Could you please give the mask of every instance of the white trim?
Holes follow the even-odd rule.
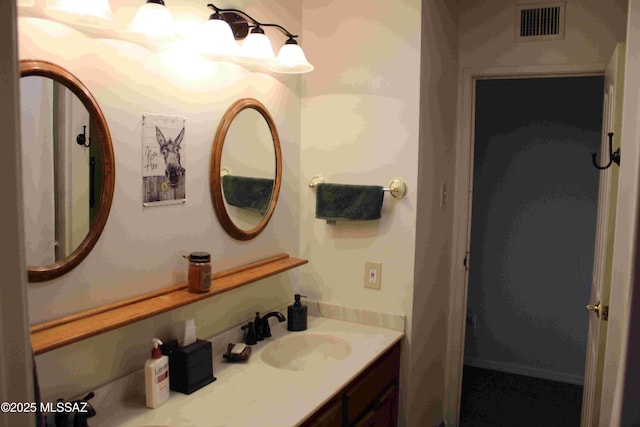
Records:
[[[637,356],[638,337],[631,334],[631,327],[639,322],[630,313],[640,306],[631,298],[638,289],[638,267],[639,212],[640,146],[640,126],[638,119],[640,112],[640,81],[638,77],[640,70],[640,0],[629,0],[626,33],[626,44],[622,109],[622,126],[620,136],[620,149],[624,156],[619,171],[610,298],[610,313],[607,325],[607,339],[605,353],[599,426],[621,425],[624,405],[630,408],[637,408],[637,398],[632,394],[624,396],[625,377],[627,366],[637,366],[640,360]]]
[[[487,78],[530,78],[534,77],[541,78],[550,78],[564,76],[603,75],[606,67],[605,63],[592,63],[594,64],[571,65],[567,64],[549,65],[533,65],[510,67],[469,67],[461,70],[461,83],[470,79]],[[459,101],[464,101],[464,93],[459,93]],[[457,118],[459,123],[461,118]]]
[[[607,258],[612,255],[608,246],[613,244],[609,240],[609,230],[611,219],[611,196],[612,172],[617,165],[604,170],[600,170],[600,185],[598,195],[598,206],[593,270],[590,299],[590,303],[600,302],[603,306],[610,306],[609,300],[611,281],[606,276],[606,264],[613,261]],[[601,403],[604,356],[607,324],[601,319],[592,314],[589,317],[589,323],[584,382],[585,387],[583,395],[581,422],[582,427],[594,427],[598,425]],[[608,133],[613,131],[618,146],[621,132],[618,124],[621,119],[620,111],[623,81],[619,78],[623,71],[621,66],[624,62],[624,46],[618,43],[605,70],[602,129],[601,144],[599,161],[602,165],[607,158],[605,153],[609,152]],[[617,197],[613,206],[615,216]],[[616,186],[619,181],[616,177]]]
[[[4,155],[9,159],[0,171],[0,180],[4,183],[3,194],[4,209],[0,221],[0,234],[3,238],[0,244],[3,256],[2,265],[2,279],[0,283],[0,401],[11,402],[34,402],[32,364],[32,355],[29,336],[26,288],[27,284],[24,248],[24,236],[22,220],[22,189],[20,157],[20,121],[18,84],[19,78],[17,35],[16,2],[1,2],[0,4],[0,61],[3,65],[4,75],[0,82],[0,90],[6,99],[1,108],[0,123],[5,141]],[[12,414],[0,412],[0,425],[35,425],[35,417],[33,413]]]
[[[584,376],[560,372],[522,364],[503,362],[477,358],[464,358],[464,365],[498,371],[508,373],[527,376],[577,385],[584,385]]]
[[[475,88],[475,80],[482,78],[542,78],[547,77],[603,75],[607,64],[596,63],[579,65],[540,65],[505,67],[467,68],[460,71],[458,99],[456,147],[455,155],[454,196],[452,212],[455,212],[452,237],[449,309],[447,339],[447,360],[445,384],[444,409],[446,425],[458,425],[462,379],[462,370],[464,355],[464,343],[466,319],[467,291],[467,272],[462,264],[469,247],[469,238],[471,217],[472,165]],[[469,265],[474,262],[470,258]]]

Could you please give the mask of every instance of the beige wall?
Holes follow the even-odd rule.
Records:
[[[300,291],[312,298],[359,308],[407,315],[407,338],[403,344],[401,418],[406,417],[406,402],[411,334],[411,316],[414,280],[413,274],[418,192],[417,177],[419,140],[420,34],[420,0],[394,2],[393,11],[385,4],[362,0],[354,1],[323,0],[303,2],[303,44],[317,68],[303,80],[300,192],[300,254],[311,261],[301,276]],[[385,194],[381,220],[368,222],[338,222],[335,226],[315,218],[315,192],[307,186],[314,175],[322,175],[329,183],[378,185],[388,186],[393,177],[402,177],[407,185],[407,195],[401,201]],[[365,261],[382,262],[381,290],[365,289],[363,285]]]
[[[311,260],[310,268],[306,269],[301,278],[301,290],[313,298],[366,309],[407,314],[411,311],[413,280],[413,249],[415,238],[415,207],[416,201],[419,101],[420,33],[420,4],[418,0],[399,2],[390,14],[387,6],[364,1],[341,2],[336,0],[303,2],[304,46],[316,65],[315,71],[304,78],[303,92],[300,189],[301,255]],[[381,220],[369,222],[338,222],[335,226],[315,218],[315,192],[307,187],[314,175],[321,175],[331,183],[378,185],[388,186],[393,177],[403,177],[409,189],[404,199],[397,200],[385,194]],[[382,262],[382,285],[380,291],[363,288],[364,264],[368,260]]]
[[[455,214],[453,203],[454,153],[456,130],[456,117],[458,54],[459,9],[457,2],[423,0],[422,23],[422,59],[420,93],[420,133],[417,218],[415,253],[411,359],[409,367],[409,426],[434,426],[442,422],[445,391],[448,306],[450,285],[452,227]],[[445,186],[446,196],[441,206],[441,185]]]
[[[116,163],[115,192],[111,212],[102,236],[90,254],[77,268],[58,279],[28,286],[30,321],[36,322],[168,286],[186,280],[187,265],[181,255],[194,250],[206,250],[212,253],[214,271],[232,267],[279,252],[299,256],[297,231],[299,196],[300,77],[254,72],[233,64],[217,63],[177,56],[161,56],[131,43],[91,37],[61,24],[31,17],[20,17],[19,22],[19,57],[48,60],[67,68],[87,86],[103,110],[112,136]],[[44,398],[52,399],[76,395],[141,367],[148,356],[153,335],[165,340],[176,334],[182,320],[195,316],[200,337],[206,337],[251,318],[254,312],[269,309],[291,300],[298,272],[292,271],[227,293],[223,295],[36,357]],[[241,97],[253,97],[261,101],[273,116],[280,135],[283,157],[283,181],[278,205],[269,225],[258,238],[250,242],[238,242],[226,235],[215,216],[209,190],[209,165],[214,135],[223,114],[232,103]],[[143,208],[142,202],[141,167],[141,120],[144,113],[185,116],[186,130],[183,144],[186,173],[186,204]],[[249,13],[268,22],[277,22],[297,33],[301,28],[301,7],[296,0],[236,2],[219,6],[240,6]],[[175,0],[170,3],[176,21],[183,23],[206,19],[210,12],[204,4]],[[121,0],[110,2],[116,16],[123,22],[134,14],[138,2]],[[268,32],[275,47],[280,46],[286,38],[276,32]]]
[[[407,318],[401,379],[401,415],[404,425],[429,426],[441,423],[446,339],[446,317],[451,211],[439,208],[439,184],[449,182],[452,176],[457,74],[457,7],[453,1],[396,1],[391,12],[387,4],[358,1],[345,3],[334,0],[306,1],[303,8],[304,48],[313,53],[316,70],[303,79],[300,200],[301,206],[301,253],[311,261],[301,278],[300,290],[314,298],[364,309],[406,314]],[[314,218],[315,193],[306,186],[314,175],[322,175],[328,183],[387,185],[393,177],[402,177],[407,183],[408,193],[401,201],[385,195],[381,220],[369,223],[339,223],[332,225]],[[383,262],[381,290],[365,289],[363,285],[365,261]]]
[[[54,166],[52,121],[53,85],[50,79],[46,80],[35,76],[22,79],[20,84],[21,104],[21,137],[32,143],[21,146],[22,187],[24,204],[25,259],[29,265],[46,265],[55,263],[55,187],[53,177]]]
[[[516,4],[521,3],[538,3],[533,1],[496,0],[488,1],[460,0],[460,69],[471,67],[503,67],[527,65],[556,64],[582,64],[601,63],[606,64],[617,42],[623,41],[625,37],[625,21],[627,0],[566,0],[565,39],[540,42],[531,41],[516,43]]]

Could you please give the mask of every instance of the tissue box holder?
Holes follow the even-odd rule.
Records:
[[[212,347],[211,342],[203,340],[196,340],[196,342],[184,347],[174,347],[169,354],[169,363],[170,389],[176,391],[183,393],[188,395],[212,382],[217,379],[213,376],[212,357]]]

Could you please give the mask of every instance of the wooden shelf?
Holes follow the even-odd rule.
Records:
[[[236,268],[214,274],[209,292],[200,294],[188,292],[186,282],[116,303],[103,306],[44,322],[32,325],[30,329],[33,349],[36,355],[44,353],[120,327],[187,305],[294,268],[306,264],[308,260],[291,257],[287,254],[280,254]]]

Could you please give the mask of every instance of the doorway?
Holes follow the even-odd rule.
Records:
[[[506,79],[481,79],[475,81],[475,117],[470,258],[464,359],[466,367],[463,379],[463,394],[461,426],[482,424],[465,424],[464,398],[469,395],[465,376],[475,368],[496,374],[492,378],[523,384],[525,379],[537,378],[542,391],[547,381],[563,389],[579,387],[583,380],[587,342],[588,316],[583,303],[590,298],[598,198],[598,174],[591,164],[590,153],[599,151],[601,141],[603,76],[569,77]],[[511,419],[512,423],[532,422],[532,425],[566,425],[565,416],[556,411],[558,422],[554,424],[553,408],[534,409],[535,397],[527,406],[533,411],[528,415],[519,410],[512,413],[523,419]],[[581,397],[578,393],[575,417],[579,426]],[[494,405],[485,400],[482,406],[502,408],[503,416],[505,406],[498,402]],[[527,383],[528,395],[536,391]]]

